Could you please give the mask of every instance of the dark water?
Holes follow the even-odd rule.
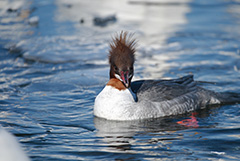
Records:
[[[108,43],[115,32],[122,30],[132,31],[139,40],[135,75],[135,79],[154,78],[174,78],[192,73],[197,81],[202,81],[201,85],[208,89],[216,91],[227,91],[239,93],[240,87],[240,2],[236,0],[206,0],[156,1],[152,2],[148,1],[77,1],[57,0],[53,1],[43,0],[39,1],[23,0],[16,1],[6,0],[0,2],[0,124],[16,136],[32,160],[162,160],[237,160],[240,156],[240,105],[227,105],[196,111],[195,115],[197,122],[193,125],[184,126],[178,122],[192,117],[191,113],[178,116],[141,121],[123,122],[106,121],[98,118],[94,118],[92,111],[95,97],[104,86],[108,79],[108,66],[107,59]],[[116,20],[98,25],[93,22],[93,17],[115,15]],[[38,23],[28,22],[33,17],[38,18]]]

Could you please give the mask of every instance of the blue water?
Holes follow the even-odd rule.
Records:
[[[153,160],[237,160],[240,156],[240,104],[218,106],[196,111],[197,126],[185,126],[177,122],[190,118],[191,113],[183,115],[140,121],[124,122],[106,121],[93,116],[93,109],[94,99],[104,86],[108,79],[108,43],[114,33],[123,30],[134,32],[138,39],[137,60],[135,66],[135,80],[146,79],[175,78],[192,73],[202,86],[208,89],[220,92],[226,91],[240,93],[240,1],[212,0],[153,1],[129,1],[115,0],[91,1],[43,0],[39,1],[27,0],[16,1],[6,0],[0,2],[0,125],[15,135],[28,155],[33,160]],[[95,16],[106,16],[114,14],[117,20],[101,26],[94,24],[93,20]],[[35,16],[39,19],[37,24],[29,24],[29,19]],[[84,22],[80,23],[81,18]]]

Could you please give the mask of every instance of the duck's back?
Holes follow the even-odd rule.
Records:
[[[144,102],[152,102],[155,107],[156,105],[156,110],[160,109],[164,114],[165,116],[179,114],[195,110],[199,108],[202,108],[210,104],[218,104],[221,102],[217,98],[217,93],[198,87],[196,83],[193,79],[193,75],[189,75],[178,79],[168,80],[153,80],[137,81],[132,83],[132,90],[136,93],[139,103]]]
[[[139,100],[142,100],[146,99],[150,101],[159,102],[175,99],[176,98],[187,94],[193,92],[197,92],[198,88],[195,81],[193,79],[193,75],[189,75],[178,79],[168,80],[149,80],[137,81],[133,82],[131,87],[132,91],[136,93]]]

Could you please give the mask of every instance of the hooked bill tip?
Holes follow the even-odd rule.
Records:
[[[129,88],[130,84],[129,83],[129,78],[128,71],[125,72],[121,71],[121,77],[122,81],[126,88]]]

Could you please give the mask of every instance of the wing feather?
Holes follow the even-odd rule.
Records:
[[[188,75],[178,79],[168,80],[153,80],[137,81],[132,83],[132,88],[133,92],[135,92],[138,98],[138,100],[147,100],[155,102],[160,102],[174,99],[175,98],[185,95],[189,93],[197,90],[196,82],[193,80],[193,76],[192,75]]]

